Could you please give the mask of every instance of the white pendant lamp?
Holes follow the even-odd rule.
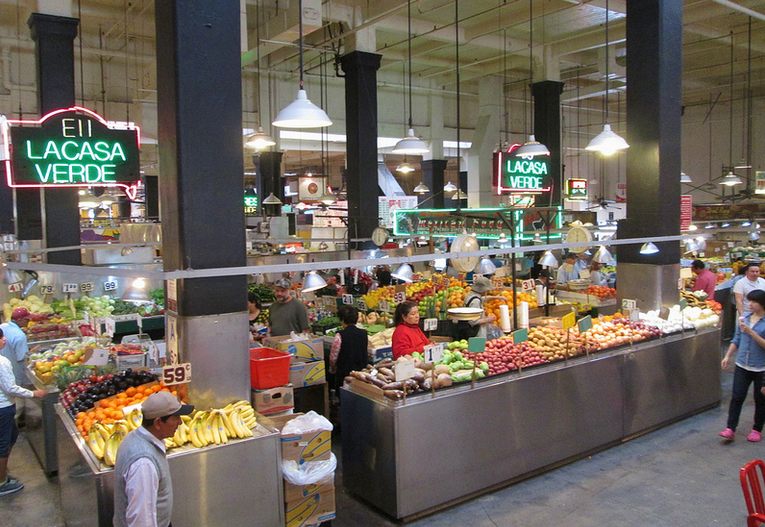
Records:
[[[491,261],[489,258],[483,257],[479,262],[474,271],[474,273],[485,275],[491,275],[495,273],[497,269],[495,265]]]
[[[719,183],[719,184],[732,187],[732,186],[739,185],[743,183],[742,179],[737,175],[730,170],[723,178]]]
[[[413,269],[409,264],[403,263],[394,273],[390,273],[392,277],[406,282],[413,282]]]
[[[654,243],[650,242],[645,242],[641,247],[639,253],[645,255],[655,254],[659,252],[658,248]]]
[[[245,145],[256,150],[260,150],[276,145],[276,142],[270,135],[266,134],[261,125],[255,133],[250,136]]]
[[[332,122],[324,110],[314,104],[308,99],[307,94],[304,88],[303,69],[303,5],[302,0],[299,0],[299,72],[300,76],[299,89],[295,100],[280,111],[272,124],[277,127],[286,128],[318,128],[330,126]]]
[[[532,133],[529,137],[527,142],[514,151],[514,155],[517,157],[526,157],[547,156],[551,155],[549,149],[543,144],[537,141],[536,140],[534,135]]]
[[[305,277],[303,285],[302,292],[308,292],[313,291],[324,288],[327,284],[323,277],[322,277],[315,271],[310,271]]]
[[[451,200],[457,201],[467,199],[468,195],[459,190],[451,197]]]
[[[414,193],[419,194],[425,194],[431,191],[430,190],[423,182],[420,182],[413,190]]]
[[[604,245],[601,245],[593,257],[593,261],[602,264],[608,264],[612,263],[614,259],[612,255]]]
[[[263,200],[262,204],[265,205],[282,205],[282,201],[271,192],[268,197]]]
[[[692,179],[686,173],[682,172],[681,171],[680,178],[680,182],[689,184],[692,183]]]
[[[609,22],[609,2],[606,0],[605,41],[605,102],[605,118],[602,132],[596,136],[590,141],[585,150],[593,152],[599,153],[605,156],[610,156],[617,152],[627,149],[629,146],[625,139],[613,132],[608,121],[608,103],[609,81],[609,38],[608,34]]]
[[[407,0],[408,40],[407,38],[408,50],[408,88],[409,110],[407,135],[396,144],[392,152],[398,154],[402,154],[421,155],[429,152],[429,148],[428,144],[415,135],[413,127],[412,112],[412,65],[411,42],[412,35],[411,24],[411,4],[412,0]]]
[[[398,172],[404,174],[408,174],[415,171],[415,169],[412,165],[405,161],[403,163],[399,164],[396,168],[396,172]]]
[[[557,268],[559,265],[557,258],[553,255],[551,251],[547,250],[540,259],[538,263],[544,267],[553,268]]]
[[[443,188],[444,193],[445,192],[454,192],[458,190],[458,187],[449,181]]]

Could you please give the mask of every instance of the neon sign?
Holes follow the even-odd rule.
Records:
[[[257,216],[258,199],[257,195],[246,194],[244,197],[244,210],[245,216]]]
[[[566,192],[569,200],[586,200],[588,196],[588,181],[585,179],[568,179],[566,182]]]
[[[93,186],[122,187],[130,198],[134,200],[140,179],[139,147],[140,143],[140,129],[136,126],[119,127],[111,125],[98,114],[85,108],[75,106],[48,113],[39,120],[11,120],[0,118],[0,159],[4,162],[8,186],[22,188],[86,187]]]
[[[494,153],[494,167],[496,179],[497,194],[538,194],[550,192],[549,176],[550,170],[548,157],[517,157],[513,154],[520,144],[514,144],[507,150]]]

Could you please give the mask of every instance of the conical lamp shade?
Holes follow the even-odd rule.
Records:
[[[268,194],[270,195],[262,202],[262,204],[267,205],[282,205],[282,201],[272,193]]]
[[[613,262],[613,257],[606,247],[603,245],[601,245],[593,257],[593,261],[602,264],[609,264]]]
[[[313,291],[324,288],[327,284],[325,280],[315,271],[310,271],[305,277],[302,290],[304,292],[308,292]]]
[[[391,276],[397,279],[407,282],[412,282],[413,270],[409,264],[404,263],[393,273],[391,273]]]
[[[281,110],[272,124],[277,127],[286,128],[317,128],[330,126],[332,122],[324,111],[309,100],[305,90],[299,89],[295,100],[287,106]]]
[[[540,259],[538,263],[544,267],[555,268],[559,266],[559,262],[552,253],[552,252],[548,250],[543,255]]]
[[[495,265],[491,261],[490,259],[483,257],[479,262],[474,271],[474,273],[485,275],[490,275],[495,273],[497,269]]]
[[[524,157],[547,156],[551,155],[549,149],[544,145],[536,141],[535,137],[532,133],[529,137],[527,142],[517,149],[515,150],[514,155],[517,157]]]
[[[688,183],[688,184],[692,183],[692,179],[686,173],[682,172],[681,171],[680,182],[683,183]]]
[[[246,146],[258,150],[270,147],[275,145],[276,141],[269,135],[265,133],[262,127],[258,127],[256,133],[251,136],[246,143]]]
[[[629,146],[625,140],[619,135],[612,131],[610,124],[604,124],[603,131],[592,139],[585,149],[589,151],[597,152],[607,156],[628,148]]]
[[[738,185],[743,183],[742,179],[731,171],[720,181],[721,185],[729,186],[733,186]]]
[[[449,181],[443,188],[444,191],[447,192],[454,192],[458,190],[458,187]]]
[[[430,192],[430,190],[424,183],[420,182],[413,190],[414,193],[419,194],[425,194],[429,192]]]
[[[651,242],[647,242],[642,245],[640,249],[640,254],[649,255],[658,253],[659,251],[658,247],[653,243]]]
[[[392,153],[401,154],[421,155],[429,152],[428,144],[415,136],[413,128],[409,128],[406,137],[398,142],[392,151]]]

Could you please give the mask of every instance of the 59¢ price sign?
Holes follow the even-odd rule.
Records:
[[[163,367],[162,372],[162,384],[167,385],[165,386],[187,383],[191,381],[191,363],[184,363],[182,364],[177,364]]]

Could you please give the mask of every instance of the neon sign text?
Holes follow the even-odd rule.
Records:
[[[514,151],[521,145],[512,145],[508,150],[494,153],[494,167],[496,180],[497,194],[537,194],[549,192],[551,188],[548,183],[550,174],[549,161],[547,157],[536,158],[514,157]]]

